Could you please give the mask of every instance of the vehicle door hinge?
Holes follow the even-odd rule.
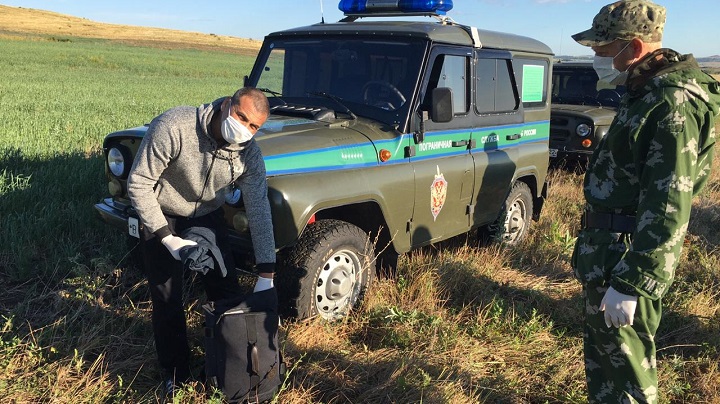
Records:
[[[405,150],[405,158],[408,158],[413,157],[416,155],[416,151],[414,146],[406,146],[404,150]]]
[[[411,219],[407,221],[406,226],[406,231],[407,233],[411,233],[412,229],[412,219]]]
[[[466,214],[469,215],[473,214],[475,209],[475,204],[468,204],[466,208]]]

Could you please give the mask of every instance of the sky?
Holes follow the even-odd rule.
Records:
[[[164,28],[261,40],[267,33],[321,22],[336,22],[344,16],[338,9],[339,0],[244,0],[200,2],[196,0],[126,0],[118,1],[96,0],[0,0],[3,5],[46,10],[107,23]],[[556,55],[581,56],[592,55],[591,51],[573,41],[571,35],[589,28],[596,13],[611,0],[453,0],[454,8],[446,14],[458,23],[475,26],[481,29],[513,33],[538,39],[548,45]],[[667,20],[662,44],[681,53],[691,53],[698,57],[720,55],[720,0],[655,0],[667,8]]]

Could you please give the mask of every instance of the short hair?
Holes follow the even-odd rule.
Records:
[[[269,102],[267,98],[264,93],[256,88],[252,87],[242,87],[233,94],[231,101],[232,105],[239,105],[241,98],[246,96],[252,98],[253,105],[258,112],[263,114],[268,117],[269,113]]]

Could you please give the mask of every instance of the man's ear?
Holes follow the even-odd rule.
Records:
[[[631,40],[630,45],[632,47],[633,53],[633,58],[636,59],[640,58],[643,55],[645,46],[644,42],[639,38],[635,38]]]
[[[228,109],[231,103],[231,97],[226,97],[222,102],[220,111],[224,114]]]

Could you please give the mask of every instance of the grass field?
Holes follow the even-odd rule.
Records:
[[[252,59],[235,52],[133,46],[101,39],[37,34],[8,33],[0,38],[0,220],[0,403],[157,402],[160,394],[150,324],[150,302],[142,276],[130,265],[125,235],[101,222],[91,206],[107,193],[101,154],[101,139],[110,131],[142,124],[173,105],[197,105],[236,90]],[[401,258],[396,278],[377,280],[359,310],[340,322],[331,324],[316,320],[283,323],[281,341],[290,372],[276,403],[584,403],[580,287],[572,277],[569,260],[582,205],[581,174],[559,169],[550,172],[550,197],[528,240],[518,248],[477,248],[470,242],[419,251]],[[657,341],[662,403],[720,403],[720,255],[720,163],[716,162],[710,183],[696,202],[676,282],[666,300],[666,309]],[[201,287],[186,290],[195,371],[202,369]],[[201,382],[188,385],[174,401],[181,403],[221,402],[217,394],[204,391]]]

